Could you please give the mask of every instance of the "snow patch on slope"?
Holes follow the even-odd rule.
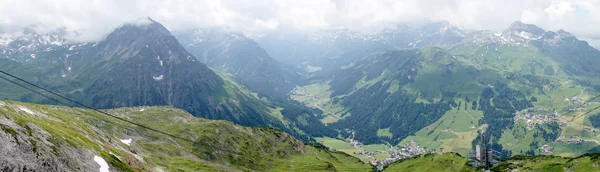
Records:
[[[165,77],[162,75],[158,76],[153,76],[153,79],[157,81],[159,81],[163,79]]]
[[[130,145],[132,141],[132,139],[130,138],[128,139],[120,139],[121,142],[129,146],[130,146]]]
[[[99,164],[97,165],[100,165],[99,171],[102,172],[109,172],[109,167],[107,163],[103,158],[98,156],[94,156],[94,161],[97,161],[95,162]]]
[[[35,115],[35,112],[34,111],[23,106],[17,106],[20,110],[27,113],[31,115]]]

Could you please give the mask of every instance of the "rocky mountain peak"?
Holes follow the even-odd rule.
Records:
[[[155,21],[150,18],[141,18],[127,23],[126,23],[115,30],[107,36],[106,40],[118,39],[122,41],[129,40],[129,41],[141,38],[145,38],[154,39],[159,38],[165,36],[172,36],[170,32],[161,24]]]
[[[506,31],[505,29],[505,33],[510,33],[522,35],[526,34],[536,36],[540,36],[544,34],[545,32],[543,29],[533,24],[527,24],[520,21],[514,21]]]

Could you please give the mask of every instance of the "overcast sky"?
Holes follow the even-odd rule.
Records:
[[[482,29],[500,32],[517,20],[538,25],[547,30],[564,29],[596,45],[595,39],[600,40],[600,0],[594,0],[397,0],[0,0],[0,31],[9,32],[34,23],[52,27],[65,27],[71,30],[81,30],[83,40],[97,40],[124,22],[148,16],[161,23],[171,30],[178,30],[188,28],[222,26],[251,35],[257,35],[278,30],[291,30],[312,31],[321,29],[344,28],[359,31],[375,31],[395,24],[445,20],[454,25],[468,29]]]

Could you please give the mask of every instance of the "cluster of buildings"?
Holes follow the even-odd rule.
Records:
[[[566,98],[565,101],[567,101],[573,104],[578,104],[584,101],[580,98],[576,96],[575,96],[571,98]]]
[[[357,148],[362,148],[363,146],[363,144],[357,140],[351,139],[349,141],[350,145],[351,145]]]
[[[568,144],[580,144],[584,141],[581,137],[577,136],[570,136],[567,141],[564,136],[561,136],[554,141],[559,142],[564,142]]]
[[[576,96],[571,98],[566,98],[565,101],[567,101],[572,104],[575,105],[582,105],[580,104],[584,103],[583,99],[580,98]],[[577,107],[568,107],[568,110],[571,111],[584,111],[587,109],[583,107],[579,107],[579,106]]]
[[[553,148],[553,147],[548,145],[544,145],[540,148],[542,153],[547,155],[552,154]]]
[[[411,140],[403,146],[399,147],[395,147],[391,146],[387,152],[388,153],[388,157],[384,160],[376,160],[374,157],[370,156],[373,160],[371,162],[372,165],[376,166],[380,171],[384,167],[396,161],[403,159],[412,157],[418,155],[429,153],[432,151],[428,149],[420,147],[417,141],[413,140]],[[375,152],[373,155],[378,152]]]
[[[556,112],[552,114],[544,114],[537,112],[542,110],[536,110],[532,108],[530,108],[525,110],[515,113],[515,116],[513,117],[515,121],[520,120],[525,120],[527,124],[526,128],[529,130],[533,130],[535,126],[535,124],[542,124],[557,121],[559,121],[559,116]]]
[[[599,129],[596,129],[588,126],[584,126],[583,129],[591,132],[596,132],[600,131]]]

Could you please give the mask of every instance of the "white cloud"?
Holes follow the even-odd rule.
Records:
[[[543,10],[548,14],[548,16],[550,21],[552,21],[568,19],[574,16],[574,8],[573,8],[571,3],[567,2],[559,2],[561,3],[553,4]]]
[[[343,27],[359,31],[376,30],[402,23],[419,23],[430,21],[447,20],[460,27],[471,29],[482,29],[501,31],[517,20],[535,24],[550,30],[564,29],[584,38],[595,38],[600,36],[597,32],[600,27],[600,0],[594,0],[452,0],[374,0],[370,1],[356,0],[5,0],[0,2],[0,32],[10,32],[31,24],[38,23],[50,28],[64,27],[81,32],[81,40],[97,40],[122,23],[144,17],[150,17],[160,22],[171,30],[175,30],[199,27],[208,27],[219,26],[241,31],[250,35],[285,29],[305,31]]]

